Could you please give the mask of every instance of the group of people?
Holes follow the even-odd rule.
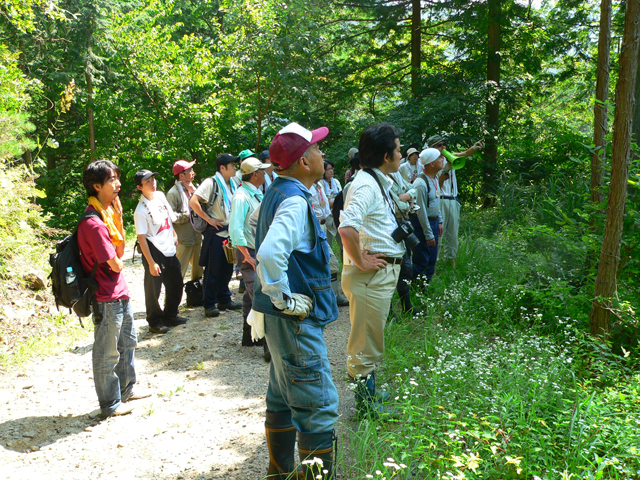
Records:
[[[204,304],[206,317],[216,317],[222,310],[242,308],[244,317],[243,346],[265,341],[271,356],[265,425],[269,454],[268,478],[334,478],[335,424],[338,417],[338,400],[323,335],[325,326],[339,317],[338,304],[349,305],[351,328],[347,349],[347,371],[354,385],[358,413],[376,415],[388,410],[389,394],[376,388],[375,367],[384,352],[384,330],[395,288],[409,304],[408,285],[400,280],[432,275],[439,238],[446,226],[448,211],[440,212],[439,200],[451,197],[457,204],[457,187],[453,170],[447,168],[440,151],[447,145],[442,137],[431,137],[425,150],[408,149],[402,170],[400,133],[386,122],[365,128],[356,151],[349,152],[357,162],[343,191],[334,176],[334,165],[327,161],[318,144],[330,134],[326,126],[311,131],[293,122],[278,132],[268,150],[257,156],[246,150],[238,156],[223,154],[216,158],[216,174],[195,186],[192,162],[178,160],[173,167],[176,183],[166,196],[157,190],[156,172],[141,170],[133,177],[141,195],[134,217],[145,270],[145,298],[150,331],[165,333],[169,327],[187,322],[178,313],[187,265],[192,265],[192,279],[204,274]],[[87,165],[82,178],[90,200],[87,210],[95,209],[100,215],[81,222],[78,229],[78,242],[85,271],[90,272],[96,262],[103,267],[97,269],[97,311],[93,312],[95,339],[93,354],[94,380],[103,416],[120,415],[131,412],[128,402],[137,398],[134,352],[137,341],[126,282],[122,276],[124,244],[119,168],[110,161],[100,160]],[[242,305],[232,301],[229,284],[234,267],[227,259],[230,244],[235,246],[235,257],[246,287]],[[338,280],[338,261],[332,250],[333,237],[343,249],[342,295]],[[190,209],[208,224],[202,235],[193,229]],[[331,206],[341,193],[344,205],[336,219]],[[455,258],[455,243],[447,238],[446,258]],[[157,304],[162,283],[166,292],[164,310]],[[482,146],[478,144],[457,156],[469,155]],[[301,464],[295,461],[296,438]],[[412,225],[418,240],[410,241]],[[241,161],[239,178],[235,165]]]

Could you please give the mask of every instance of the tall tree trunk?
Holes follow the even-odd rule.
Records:
[[[604,199],[602,188],[604,176],[604,167],[606,159],[606,142],[605,137],[607,129],[607,110],[606,103],[608,98],[610,57],[610,44],[611,40],[610,33],[611,26],[612,6],[611,0],[601,0],[601,8],[597,70],[596,93],[596,100],[594,108],[594,151],[591,162],[591,203],[600,204]],[[592,217],[592,227],[594,217]]]
[[[501,60],[500,56],[501,40],[501,8],[502,0],[488,0],[488,13],[489,17],[488,36],[487,83],[488,96],[486,106],[486,116],[488,137],[486,139],[485,159],[483,169],[483,193],[485,207],[493,204],[493,196],[495,189],[497,166],[497,153],[499,126],[499,112],[500,102],[499,98],[500,82],[500,66]]]
[[[94,125],[93,98],[93,92],[92,83],[93,79],[91,58],[92,54],[91,43],[91,35],[90,33],[87,43],[87,63],[85,71],[85,75],[87,84],[88,101],[87,112],[88,116],[89,138],[90,157],[92,162],[95,160],[95,136]]]
[[[411,90],[413,97],[417,96],[420,88],[421,47],[421,0],[412,0],[412,11],[411,34]]]
[[[635,100],[635,92],[638,64],[638,52],[640,45],[640,0],[628,0],[626,6],[624,33],[619,63],[619,78],[616,90],[616,105],[613,130],[613,144],[611,176],[602,249],[600,256],[590,319],[590,333],[607,340],[610,329],[611,300],[616,290],[616,274],[618,268],[627,190],[632,123]]]
[[[32,151],[28,148],[23,154],[23,159],[29,171],[29,172],[33,173],[33,164]]]
[[[633,117],[633,133],[632,140],[638,148],[636,151],[636,155],[640,156],[640,49],[639,51],[638,64],[636,80],[635,99],[635,105]]]

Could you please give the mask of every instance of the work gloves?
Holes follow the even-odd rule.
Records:
[[[311,298],[303,294],[297,293],[292,293],[290,298],[286,300],[287,305],[283,312],[283,313],[294,316],[298,316],[302,320],[309,316],[309,314],[313,306],[313,302]]]

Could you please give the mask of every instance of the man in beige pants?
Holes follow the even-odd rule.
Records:
[[[178,237],[178,243],[176,255],[181,264],[181,271],[183,279],[190,264],[192,268],[191,273],[191,281],[201,278],[203,274],[203,268],[199,264],[200,253],[202,240],[202,235],[195,231],[190,221],[188,203],[195,190],[193,182],[195,175],[193,168],[195,161],[177,160],[172,167],[175,179],[175,184],[168,192],[166,197],[177,218],[173,225]]]
[[[361,135],[359,145],[360,164],[364,168],[355,179],[346,195],[339,228],[345,253],[342,279],[343,289],[349,301],[350,307],[351,331],[347,348],[347,366],[349,375],[356,384],[356,402],[359,413],[376,415],[387,410],[381,402],[389,398],[389,393],[376,391],[375,382],[375,365],[380,359],[384,351],[384,329],[388,315],[392,296],[397,284],[405,248],[403,241],[396,242],[391,234],[398,229],[393,202],[389,193],[392,183],[387,174],[398,171],[401,158],[399,132],[387,122],[367,127]]]

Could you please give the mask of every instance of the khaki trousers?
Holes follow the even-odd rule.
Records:
[[[342,287],[349,301],[351,329],[347,347],[347,366],[349,375],[354,378],[360,376],[365,377],[375,369],[375,365],[380,359],[384,351],[384,329],[388,316],[392,297],[397,285],[401,266],[388,264],[387,266],[377,271],[364,272],[356,266],[344,264],[342,276]]]
[[[440,255],[440,250],[444,249],[443,255],[445,259],[455,259],[458,251],[458,238],[460,218],[460,204],[457,200],[441,199],[440,204],[441,213],[443,220],[443,236],[438,245],[438,258]]]
[[[190,264],[192,268],[191,273],[191,280],[195,280],[201,278],[203,275],[203,267],[199,265],[201,247],[201,243],[191,246],[185,246],[179,243],[177,247],[177,251],[176,255],[181,265],[181,269],[183,280]]]

